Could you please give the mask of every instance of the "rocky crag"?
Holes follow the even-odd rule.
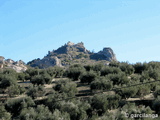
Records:
[[[85,48],[83,42],[75,44],[71,42],[68,42],[68,43],[60,47],[56,50],[48,51],[48,54],[42,59],[35,59],[29,62],[28,61],[28,65],[33,66],[31,67],[47,68],[53,66],[67,66],[75,63],[86,64],[90,63],[101,62],[108,63],[110,61],[116,61],[116,57],[112,49],[108,47],[104,48],[103,50],[96,53],[91,52]]]
[[[0,69],[3,69],[8,68],[13,69],[17,72],[22,72],[26,70],[27,70],[27,66],[25,64],[22,60],[16,61],[11,60],[13,59],[6,59],[2,56],[0,56]]]

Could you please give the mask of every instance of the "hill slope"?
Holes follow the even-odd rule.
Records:
[[[102,61],[106,63],[110,61],[116,61],[116,57],[112,49],[110,48],[105,48],[97,53],[95,53],[91,52],[85,48],[83,42],[75,44],[71,42],[68,42],[68,43],[58,48],[57,50],[49,51],[47,55],[42,59],[35,59],[29,62],[28,61],[28,65],[32,66],[33,67],[46,68],[48,67],[57,65],[58,66],[65,66],[76,63],[85,64],[98,62]]]

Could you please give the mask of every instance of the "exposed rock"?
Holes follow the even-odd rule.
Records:
[[[83,64],[84,64],[85,61],[89,61],[93,60],[95,61],[102,60],[109,61],[116,60],[115,54],[111,48],[105,48],[97,53],[93,53],[86,49],[84,46],[83,42],[82,42],[75,44],[69,41],[68,43],[60,47],[56,50],[50,51],[48,51],[48,54],[42,59],[36,59],[29,62],[28,61],[28,65],[32,66],[33,67],[46,68],[52,66],[64,66],[69,65],[73,63],[77,63],[77,61]]]
[[[13,69],[17,72],[22,72],[27,70],[27,68],[25,64],[22,60],[16,61],[16,62],[11,59],[6,59],[5,61],[5,58],[1,56],[0,57],[0,67],[1,69],[8,68]]]
[[[71,46],[75,44],[69,41],[67,44],[69,46]]]
[[[100,54],[104,55],[107,59],[105,60],[112,61],[112,60],[116,61],[116,59],[115,55],[113,51],[110,47],[105,47],[107,48],[103,48],[103,51],[99,51],[98,54]]]
[[[0,56],[0,68],[3,68],[4,63],[4,59],[6,59],[2,56]]]
[[[61,60],[59,59],[55,56],[48,56],[44,57],[41,61],[40,59],[36,59],[28,63],[30,65],[33,67],[46,68],[56,66],[61,66],[59,67],[63,66],[61,64]]]

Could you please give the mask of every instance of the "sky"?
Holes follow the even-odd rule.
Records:
[[[34,59],[39,58],[43,58],[48,52],[60,47],[69,41],[76,43],[83,42],[86,49],[92,51],[97,52],[101,50],[105,47],[111,47],[116,55],[117,61],[126,61],[130,63],[143,62],[156,61],[160,61],[160,0],[0,0],[0,56],[3,56],[7,59],[22,60],[26,63]]]

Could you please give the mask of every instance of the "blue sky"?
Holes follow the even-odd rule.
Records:
[[[0,0],[0,56],[4,56],[6,59],[10,58],[16,61],[21,59],[26,62],[30,61],[36,58],[43,58],[47,53],[47,52],[57,48],[63,45],[69,41],[76,43],[83,42],[85,46],[88,50],[97,52],[103,49],[103,47],[111,47],[116,54],[117,60],[122,61],[127,61],[131,63],[142,62],[156,61],[160,61],[160,56],[159,52],[160,46],[160,0]]]

